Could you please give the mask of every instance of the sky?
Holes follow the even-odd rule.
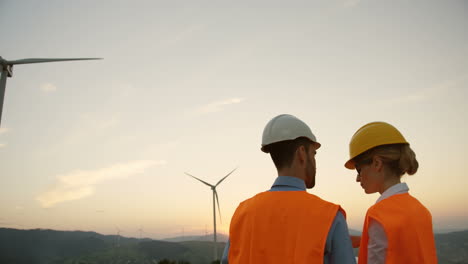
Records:
[[[40,228],[95,231],[102,233],[138,237],[141,228],[144,236],[157,239],[185,235],[202,235],[212,232],[212,194],[210,188],[184,174],[189,173],[213,184],[238,166],[236,171],[218,186],[222,223],[218,217],[218,232],[228,233],[230,218],[241,201],[270,188],[277,174],[270,157],[260,151],[262,131],[267,122],[277,114],[292,114],[308,123],[322,146],[318,151],[316,187],[307,191],[345,208],[349,228],[361,230],[366,211],[378,198],[378,194],[366,195],[355,180],[356,172],[344,168],[350,138],[359,127],[371,121],[388,121],[401,131],[415,152],[421,167],[415,175],[403,177],[411,192],[432,212],[435,231],[468,229],[466,158],[468,127],[468,32],[468,1],[410,0],[250,1],[48,1],[0,0],[0,56],[6,59],[97,57],[104,60],[15,65],[13,78],[8,78],[0,132],[0,227],[25,229]]]

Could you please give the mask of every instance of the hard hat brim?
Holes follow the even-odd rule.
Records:
[[[353,159],[349,160],[343,165],[348,169],[353,170],[355,169],[355,163]]]
[[[311,139],[311,144],[315,146],[315,149],[319,149],[321,146],[322,145],[318,142],[312,141]],[[269,151],[267,149],[268,146],[272,144],[267,144],[269,145],[261,146],[261,151],[265,153],[269,153]],[[276,141],[275,143],[277,143]]]

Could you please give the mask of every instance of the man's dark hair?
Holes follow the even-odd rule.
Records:
[[[312,143],[308,138],[300,137],[293,140],[282,141],[271,144],[266,147],[266,149],[270,154],[275,166],[279,170],[287,167],[291,167],[296,150],[301,146],[304,146],[306,151],[308,151],[310,146]]]

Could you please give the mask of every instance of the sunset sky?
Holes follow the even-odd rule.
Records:
[[[468,143],[468,1],[411,0],[245,1],[65,1],[1,0],[0,5],[0,56],[8,60],[35,58],[100,57],[104,60],[21,65],[15,66],[13,78],[8,78],[0,132],[0,227],[27,229],[87,230],[114,235],[119,227],[122,235],[138,237],[140,227],[146,237],[161,238],[184,235],[200,235],[212,232],[212,196],[210,188],[184,174],[189,173],[214,184],[234,168],[240,167],[218,187],[222,215],[221,232],[228,233],[230,219],[240,201],[269,189],[277,174],[269,156],[260,151],[261,135],[266,122],[280,113],[293,114],[308,123],[322,145],[317,154],[317,185],[309,191],[346,209],[349,227],[361,230],[366,210],[378,199],[378,194],[367,195],[355,181],[356,172],[344,168],[350,138],[359,127],[371,121],[386,121],[397,127],[410,143],[418,158],[420,169],[415,175],[403,177],[411,192],[431,211],[436,231],[468,229],[467,155]]]

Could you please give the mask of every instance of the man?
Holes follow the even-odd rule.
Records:
[[[270,190],[259,194],[241,203],[236,210],[232,218],[230,228],[230,237],[223,254],[222,263],[236,264],[279,263],[323,263],[327,264],[342,263],[356,263],[354,256],[345,218],[345,212],[337,205],[325,201],[314,195],[307,193],[306,189],[314,188],[316,171],[315,157],[317,149],[321,146],[317,141],[315,136],[305,123],[292,115],[280,115],[270,120],[263,132],[261,151],[270,154],[278,172],[278,176]]]

